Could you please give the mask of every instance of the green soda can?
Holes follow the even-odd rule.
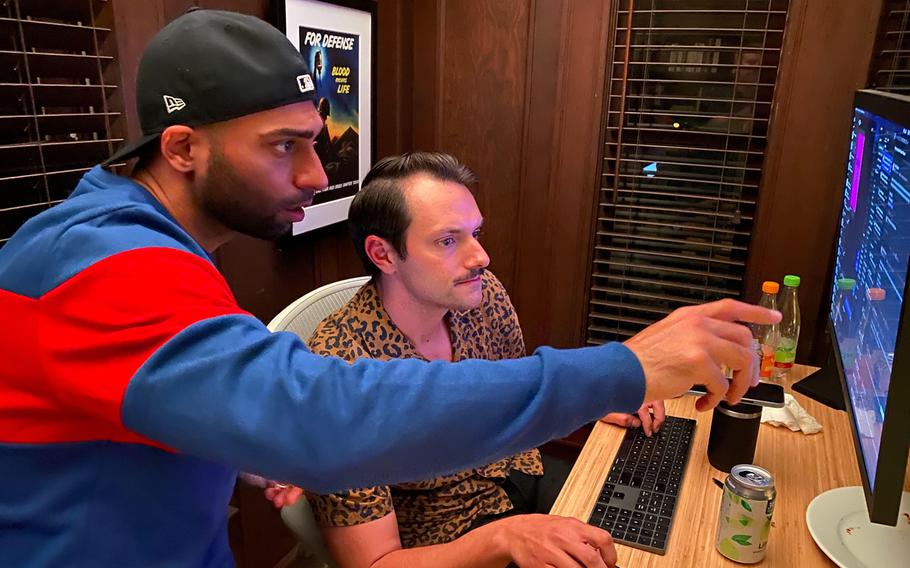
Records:
[[[741,464],[733,467],[725,480],[719,515],[719,519],[715,545],[721,554],[733,561],[750,564],[759,562],[765,557],[776,495],[773,477],[766,469],[750,464]]]

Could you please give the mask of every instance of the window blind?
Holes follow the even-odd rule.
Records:
[[[586,339],[591,344],[624,339],[679,307],[740,295],[760,183],[788,8],[788,0],[619,0],[613,15],[613,45],[607,77],[601,173],[593,247]]]
[[[880,90],[910,95],[910,0],[886,0],[883,7],[883,12],[870,71],[870,86]]]

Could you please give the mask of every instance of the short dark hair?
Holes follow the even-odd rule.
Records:
[[[476,175],[465,165],[449,154],[434,152],[414,152],[384,158],[377,162],[364,178],[362,188],[355,196],[350,207],[348,221],[352,239],[356,250],[367,272],[371,275],[378,275],[380,271],[367,255],[365,248],[366,237],[373,235],[385,239],[402,258],[406,258],[405,233],[411,222],[411,217],[404,194],[403,181],[413,175],[426,174],[438,180],[455,182],[473,191],[477,182]]]

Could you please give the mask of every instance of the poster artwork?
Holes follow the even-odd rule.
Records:
[[[360,39],[358,35],[300,26],[300,50],[310,67],[316,91],[317,108],[324,125],[316,138],[316,151],[328,176],[328,187],[315,196],[314,205],[354,195],[359,189],[359,76],[359,47]]]

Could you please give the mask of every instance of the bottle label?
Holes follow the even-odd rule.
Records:
[[[771,377],[775,362],[776,354],[772,345],[762,344],[760,352],[761,359],[760,368],[760,379],[767,379]]]
[[[781,338],[780,342],[776,348],[774,366],[779,367],[787,368],[792,367],[795,360],[796,347],[796,343],[793,339],[787,338]]]

